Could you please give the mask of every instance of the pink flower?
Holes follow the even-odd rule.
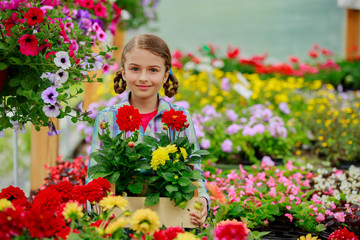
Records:
[[[94,11],[96,16],[101,17],[106,17],[107,13],[107,10],[105,6],[103,6],[100,2],[94,6]]]
[[[230,220],[222,221],[217,224],[214,230],[214,239],[217,240],[243,240],[247,239],[249,231],[249,230],[243,222],[238,222],[237,220],[233,219],[231,222]]]
[[[316,218],[316,221],[320,222],[325,220],[325,215],[321,213],[320,212]]]
[[[32,56],[37,56],[38,54],[38,41],[35,35],[23,35],[18,41],[18,42],[20,46],[20,52],[25,55],[27,56],[31,55]]]
[[[292,214],[288,213],[287,213],[283,215],[287,217],[291,220],[289,221],[292,222],[293,218]]]
[[[290,171],[291,171],[295,168],[292,161],[288,161],[286,164],[286,168]]]
[[[291,210],[291,206],[287,205],[289,206],[286,206],[286,209]]]
[[[335,219],[339,220],[337,221],[340,222],[345,222],[345,213],[343,212],[336,212],[334,215]]]
[[[269,192],[269,196],[274,198],[275,196],[276,198],[276,188],[275,187],[271,187]]]

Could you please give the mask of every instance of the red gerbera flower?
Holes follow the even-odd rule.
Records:
[[[118,109],[118,112],[116,116],[116,122],[118,125],[120,130],[126,132],[131,131],[131,132],[135,131],[136,128],[138,131],[141,123],[141,116],[138,109],[134,109],[134,108],[135,107],[126,105]]]
[[[103,6],[100,2],[94,6],[94,11],[96,16],[101,17],[106,17],[107,10],[105,6]]]
[[[41,9],[35,8],[30,8],[29,11],[23,16],[27,19],[27,23],[31,26],[35,25],[37,23],[42,23],[43,21],[43,11]]]
[[[3,198],[4,198],[12,202],[14,206],[20,206],[25,207],[29,204],[26,197],[24,193],[19,187],[15,187],[11,185],[10,186],[1,190],[0,195],[0,199]]]
[[[24,223],[24,215],[23,208],[20,207],[15,209],[9,208],[8,208],[2,211],[0,211],[0,239],[8,240],[12,239],[12,237],[16,236],[23,235]]]
[[[35,35],[23,35],[18,41],[18,42],[20,46],[20,52],[25,55],[28,56],[28,55],[37,56],[38,54],[38,41]]]
[[[183,229],[182,228],[178,226],[179,227],[170,227],[164,230],[160,230],[155,232],[153,235],[154,240],[172,240],[176,238],[179,232],[180,233],[184,233]]]
[[[183,129],[184,125],[187,121],[187,117],[188,116],[184,115],[183,111],[176,111],[173,109],[168,110],[170,111],[166,111],[163,113],[163,117],[161,122],[165,124],[171,129],[176,129],[176,131],[181,131],[179,130]]]
[[[235,219],[234,218],[231,222],[230,220],[222,221],[217,224],[214,230],[214,239],[217,240],[243,240],[247,239],[248,234],[249,230],[243,222],[239,222]]]
[[[25,216],[24,223],[27,229],[29,230],[31,237],[36,238],[45,238],[52,237],[56,235],[56,233],[61,232],[61,228],[66,226],[65,225],[65,221],[60,217],[56,217],[53,212],[49,211],[44,211],[38,208],[32,208],[31,210],[26,212]]]

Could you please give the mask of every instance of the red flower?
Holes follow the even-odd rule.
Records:
[[[52,49],[52,46],[48,39],[44,39],[44,40],[46,43],[45,44],[41,44],[39,47],[38,51],[42,51],[48,48],[48,49]]]
[[[217,240],[243,240],[247,239],[248,234],[249,230],[244,223],[240,222],[239,222],[235,219],[234,218],[231,222],[230,220],[222,221],[217,224],[214,230],[214,239]]]
[[[23,35],[18,41],[18,42],[20,46],[20,52],[25,55],[28,56],[28,55],[37,56],[38,54],[38,41],[35,35]]]
[[[238,48],[234,48],[231,46],[228,47],[227,55],[228,59],[232,59],[238,57],[239,53],[240,53],[240,49]]]
[[[47,53],[45,57],[47,59],[51,59],[49,60],[53,61],[53,57],[51,57],[51,55],[55,55],[56,53],[56,51],[51,51]]]
[[[61,202],[62,201],[64,203],[68,202],[68,201],[73,199],[72,197],[72,193],[74,190],[74,186],[68,181],[62,181],[55,185],[50,185],[49,188],[56,190],[58,193],[62,198]]]
[[[29,204],[26,197],[24,193],[19,187],[15,187],[11,185],[10,186],[1,190],[0,195],[0,199],[3,198],[4,198],[12,202],[14,206],[20,206],[25,207]]]
[[[40,23],[39,24],[43,22],[43,11],[41,9],[35,8],[30,8],[29,11],[23,16],[27,19],[27,23],[31,26],[35,25],[36,23]]]
[[[36,238],[46,238],[55,236],[57,233],[62,231],[62,227],[65,227],[65,222],[62,218],[58,217],[58,218],[55,216],[53,212],[45,210],[45,211],[42,210],[38,208],[32,208],[31,210],[26,212],[25,216],[24,223],[27,229],[29,230],[31,237]]]
[[[120,130],[126,132],[130,131],[132,132],[139,129],[141,122],[141,116],[138,109],[134,109],[134,108],[135,107],[126,105],[118,109],[118,112],[116,116],[116,122],[118,125]]]
[[[52,188],[46,188],[48,189],[40,190],[38,194],[35,198],[34,198],[32,206],[32,208],[36,208],[40,209],[44,211],[56,212],[60,206],[62,202],[62,194],[56,190]]]
[[[345,227],[343,228],[340,227],[340,229],[335,231],[329,235],[328,240],[358,240],[359,238],[352,232],[348,232],[350,231],[346,228]]]
[[[13,239],[11,238],[15,236],[24,235],[22,234],[24,227],[24,215],[23,208],[16,208],[15,210],[11,208],[8,208],[0,212],[0,239],[8,240]]]
[[[314,50],[310,50],[309,52],[308,50],[308,55],[312,58],[317,58],[318,57],[318,53]]]
[[[179,232],[180,233],[184,233],[183,229],[182,228],[178,226],[179,227],[170,227],[164,230],[160,230],[155,232],[153,235],[153,239],[156,240],[172,240],[176,238]]]
[[[106,7],[104,7],[100,2],[94,6],[94,11],[96,16],[101,17],[106,17],[107,10]]]
[[[103,197],[107,196],[107,194],[110,190],[110,184],[107,180],[102,178],[97,178],[99,179],[95,179],[86,185],[80,186],[76,186],[73,195],[73,199],[77,201],[82,204],[86,203],[86,201],[92,202],[96,201],[96,202],[100,201]]]
[[[179,130],[183,129],[184,125],[187,120],[187,116],[185,115],[184,115],[183,111],[176,111],[173,109],[168,110],[170,111],[166,111],[163,113],[163,117],[161,122],[165,124],[171,129],[176,129],[176,131],[181,131]]]
[[[79,1],[79,5],[85,8],[92,9],[94,6],[94,1],[92,0],[79,0],[78,3]]]

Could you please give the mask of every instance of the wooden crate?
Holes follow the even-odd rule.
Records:
[[[138,209],[147,208],[151,209],[156,212],[159,216],[161,225],[165,225],[167,227],[174,227],[179,226],[183,228],[195,228],[196,226],[191,223],[190,218],[190,212],[195,212],[194,206],[195,202],[199,200],[198,189],[194,193],[194,197],[190,201],[189,200],[184,210],[178,206],[175,206],[175,202],[170,200],[170,198],[160,197],[160,200],[158,204],[151,206],[145,206],[145,197],[123,197],[130,203],[127,209],[134,213]],[[116,216],[122,213],[121,209],[116,208],[112,211]],[[115,192],[115,185],[112,185],[112,192]]]

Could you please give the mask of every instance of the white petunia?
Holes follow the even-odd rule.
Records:
[[[55,76],[56,74],[56,80],[60,82],[61,83],[65,83],[68,79],[69,75],[70,74],[62,69],[60,69],[56,72]]]
[[[43,111],[47,117],[57,117],[60,113],[59,108],[55,105],[45,105],[42,110],[43,110]]]
[[[71,67],[71,64],[69,56],[67,52],[64,51],[60,51],[56,53],[56,58],[55,56],[54,63],[55,63],[57,67],[61,67],[63,69],[67,69]]]

